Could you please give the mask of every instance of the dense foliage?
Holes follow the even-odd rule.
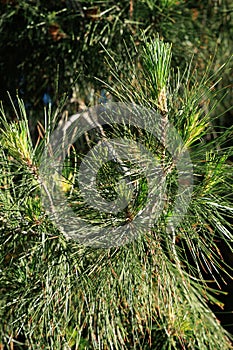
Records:
[[[201,349],[226,350],[231,348],[232,306],[224,309],[224,303],[231,301],[231,293],[227,300],[226,291],[231,292],[233,251],[232,159],[233,153],[231,142],[233,130],[230,120],[232,83],[231,78],[232,9],[230,1],[177,1],[173,0],[103,1],[83,1],[1,0],[0,34],[1,113],[0,129],[0,349],[64,349],[68,350],[97,349]],[[171,155],[148,130],[143,131],[130,125],[105,126],[104,131],[108,138],[131,138],[142,143],[161,164],[166,178],[166,204],[153,228],[128,244],[107,249],[89,247],[65,236],[51,220],[42,204],[40,167],[44,146],[48,144],[55,127],[71,113],[99,102],[105,103],[109,100],[140,105],[160,114],[166,142],[166,125],[172,122],[188,150],[193,164],[194,184],[192,196],[188,211],[175,230],[167,232],[167,225],[177,197],[177,173]],[[86,135],[69,149],[64,165],[62,181],[55,179],[77,214],[99,225],[105,222],[115,225],[134,218],[146,202],[149,187],[143,176],[136,175],[134,154],[131,161],[124,164],[128,177],[135,185],[135,197],[131,206],[118,215],[97,213],[84,203],[78,187],[79,164],[89,149],[99,142]],[[102,193],[111,200],[116,194],[118,177],[116,161],[100,169],[98,181]],[[14,98],[16,89],[19,97]]]
[[[97,102],[100,95],[101,85],[95,78],[106,81],[112,78],[105,66],[106,49],[116,57],[121,57],[121,65],[119,69],[126,73],[128,67],[124,64],[127,53],[123,42],[127,42],[127,50],[133,54],[133,45],[140,45],[144,33],[149,37],[157,32],[167,41],[173,43],[173,55],[175,64],[183,68],[193,54],[196,54],[199,76],[203,75],[209,58],[214,56],[213,71],[226,62],[231,54],[233,32],[232,25],[232,9],[230,0],[181,1],[169,0],[157,1],[151,0],[96,1],[90,0],[44,1],[40,0],[20,1],[11,1],[1,0],[0,5],[0,58],[0,73],[1,77],[0,88],[0,98],[8,102],[6,90],[15,95],[16,88],[24,99],[28,113],[37,119],[43,119],[43,105],[52,102],[56,105],[60,103],[63,94],[68,95],[70,109],[75,112],[83,99],[87,105]],[[231,102],[229,97],[223,101],[225,110],[229,108]],[[227,73],[224,77],[224,86],[232,84]]]

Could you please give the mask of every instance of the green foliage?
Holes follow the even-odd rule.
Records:
[[[95,78],[111,82],[111,77],[105,67],[104,59],[106,50],[117,57],[122,57],[121,71],[126,73],[128,68],[124,63],[127,53],[123,42],[127,42],[127,50],[133,54],[135,43],[138,47],[143,41],[143,35],[149,37],[157,33],[168,42],[173,44],[173,54],[175,65],[179,65],[183,69],[193,53],[198,55],[198,75],[202,76],[209,57],[215,55],[215,62],[214,71],[226,61],[231,54],[232,40],[232,8],[230,0],[187,1],[161,0],[153,1],[145,0],[135,1],[131,0],[117,1],[45,1],[41,0],[17,1],[0,0],[0,34],[1,38],[0,49],[0,73],[1,77],[0,88],[0,97],[7,109],[8,103],[5,92],[9,90],[13,97],[17,89],[24,100],[27,111],[31,118],[30,124],[35,125],[35,120],[43,120],[43,95],[47,94],[44,100],[45,105],[51,100],[56,106],[64,94],[68,96],[67,108],[72,112],[76,111],[84,100],[87,105],[97,103],[102,85]],[[228,109],[231,105],[230,97],[226,97],[222,103],[221,111]],[[227,73],[223,76],[223,85],[231,84],[230,77]]]
[[[232,135],[232,127],[215,136],[211,122],[217,96],[212,93],[213,81],[219,73],[209,79],[207,74],[200,83],[190,68],[182,75],[170,68],[171,54],[170,46],[157,38],[144,41],[142,50],[136,49],[141,58],[142,67],[133,61],[137,55],[133,53],[128,62],[128,71],[133,72],[130,76],[120,71],[114,58],[112,73],[114,80],[112,87],[106,84],[117,100],[136,103],[162,113],[165,130],[167,120],[173,123],[190,152],[195,174],[194,191],[187,215],[174,232],[167,233],[166,225],[176,194],[177,179],[174,172],[167,179],[167,204],[154,228],[130,244],[110,249],[94,249],[83,246],[72,240],[67,240],[51,222],[42,208],[40,196],[40,175],[38,171],[42,150],[57,122],[56,115],[47,126],[44,138],[33,147],[22,101],[18,100],[20,119],[8,124],[2,109],[0,145],[1,149],[0,160],[2,171],[0,177],[0,204],[1,208],[0,263],[1,274],[0,283],[0,342],[10,349],[12,342],[24,343],[25,349],[204,349],[231,349],[230,336],[222,327],[207,303],[221,304],[218,299],[220,291],[216,286],[227,274],[232,276],[232,269],[223,261],[218,245],[219,239],[231,247],[233,237],[230,228],[233,217],[232,194],[232,166],[230,161],[233,151],[232,147],[226,147],[225,143]],[[161,161],[165,171],[170,166],[171,158],[149,133],[126,126],[107,131],[109,137],[126,136],[140,141]],[[77,189],[76,181],[78,159],[82,157],[82,152],[74,148],[69,153],[64,172],[64,190],[71,199]],[[99,184],[102,176],[104,186],[112,193],[117,179],[116,164],[107,164],[108,169],[100,169]],[[135,210],[139,209],[147,189],[142,178]],[[81,203],[82,212],[90,216],[90,209]]]

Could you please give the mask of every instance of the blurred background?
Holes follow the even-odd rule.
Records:
[[[179,65],[182,71],[188,62],[193,58],[193,65],[198,67],[197,71],[201,79],[209,62],[213,61],[211,68],[213,72],[229,59],[232,53],[233,34],[232,5],[231,0],[204,0],[200,1],[168,0],[126,0],[116,1],[48,0],[0,0],[0,98],[4,103],[5,108],[10,108],[10,102],[6,92],[9,91],[13,99],[17,92],[23,99],[30,119],[33,125],[39,119],[43,119],[44,107],[49,105],[58,106],[66,95],[65,107],[72,113],[77,111],[83,104],[88,106],[98,102],[100,98],[106,98],[99,79],[112,84],[111,74],[106,64],[106,58],[110,55],[112,59],[117,61],[118,70],[125,74],[129,68],[126,57],[136,55],[134,48],[140,46],[143,34],[150,37],[157,33],[167,41],[173,43],[173,66]],[[219,114],[231,108],[232,98],[232,76],[227,69],[219,85],[223,87],[228,86],[228,93],[222,101]],[[228,111],[221,119],[221,124],[227,125],[231,124],[232,111]]]

